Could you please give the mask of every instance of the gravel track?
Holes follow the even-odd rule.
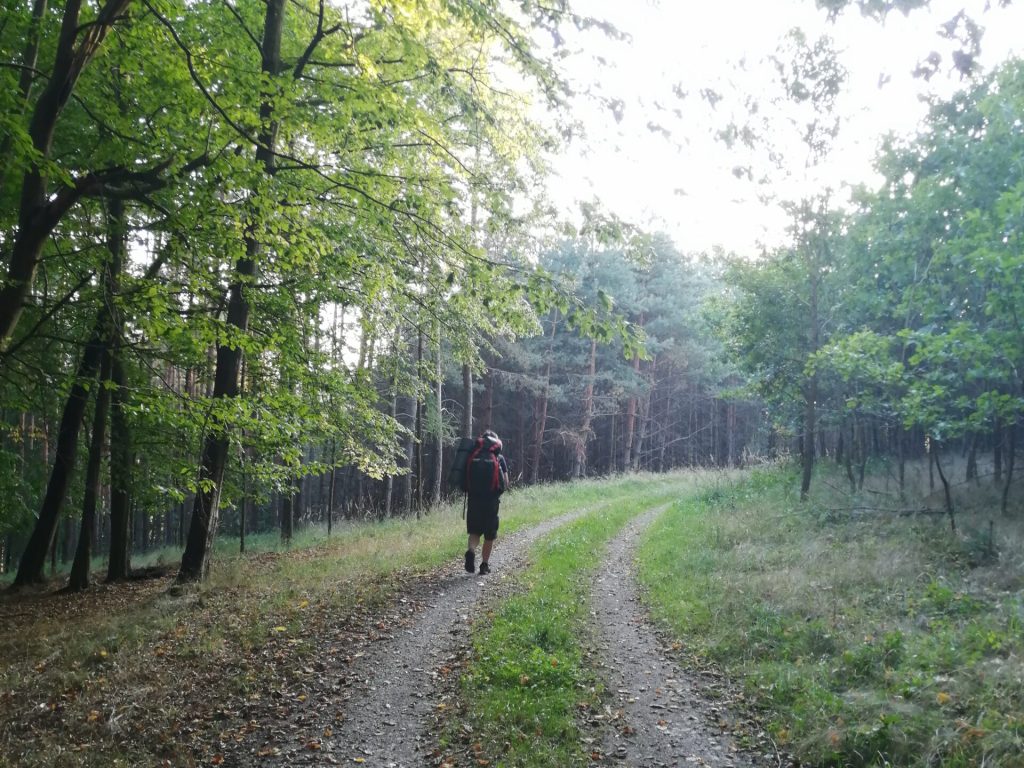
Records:
[[[291,707],[273,731],[250,735],[227,763],[239,765],[360,765],[366,768],[419,768],[437,763],[433,753],[437,745],[436,720],[441,677],[459,674],[451,668],[468,649],[471,625],[485,604],[514,591],[513,575],[524,568],[530,545],[538,538],[594,509],[586,506],[516,533],[499,537],[491,557],[492,573],[484,577],[465,573],[460,552],[456,562],[438,571],[436,577],[421,582],[412,593],[404,593],[397,604],[388,609],[378,632],[355,653],[334,660],[315,672],[321,684],[308,687],[301,707]],[[296,732],[308,734],[313,747],[303,738],[293,738]],[[267,744],[285,745],[289,747],[269,750]]]
[[[654,768],[685,766],[708,766],[741,768],[779,764],[776,760],[742,751],[723,725],[731,719],[722,705],[711,698],[698,679],[676,664],[648,621],[634,573],[633,554],[641,531],[666,509],[660,506],[633,519],[610,545],[593,581],[591,600],[598,651],[613,704],[605,712],[607,727],[602,751],[605,758],[623,767]]]

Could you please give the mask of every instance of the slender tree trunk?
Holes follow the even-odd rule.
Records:
[[[929,439],[928,448],[929,487],[929,493],[934,492],[935,488],[934,470],[935,460],[935,451],[936,447],[934,441],[930,440]]]
[[[624,472],[630,470],[632,466],[631,459],[631,455],[637,410],[637,397],[634,395],[628,399],[625,417],[621,465]],[[633,359],[633,370],[639,375],[639,355],[637,352]]]
[[[1001,419],[997,417],[994,421],[993,430],[993,482],[998,485],[1002,481],[1003,463],[1004,430]]]
[[[977,460],[977,446],[979,437],[977,432],[973,432],[970,438],[967,458],[966,473],[965,481],[975,480],[976,485],[980,485],[980,481]]]
[[[127,254],[128,222],[123,201],[111,198],[108,202],[108,249],[112,257],[107,274],[107,303],[110,315],[110,334],[109,343],[112,385],[111,399],[110,482],[110,540],[107,576],[107,582],[129,578],[130,570],[131,480],[134,461],[132,439],[127,417],[128,387],[123,362],[123,316],[118,304],[121,271]]]
[[[463,412],[461,426],[461,435],[471,437],[475,436],[474,427],[474,420],[473,416],[474,412],[473,377],[472,370],[468,363],[462,366],[462,372],[464,395]]]
[[[110,369],[111,365],[109,353],[104,353],[98,390],[94,412],[92,432],[86,469],[84,494],[80,533],[75,556],[70,575],[68,587],[70,591],[82,591],[90,586],[90,570],[92,554],[92,532],[95,525],[97,505],[100,494],[100,478],[104,445],[106,437],[106,426],[110,400],[110,389],[104,384],[110,377]]]
[[[188,538],[179,573],[179,581],[193,581],[203,579],[208,573],[218,519],[220,498],[228,455],[229,441],[226,424],[216,424],[205,437],[199,476],[199,481]],[[245,255],[236,262],[233,281],[229,292],[227,324],[243,333],[247,333],[251,303],[246,293],[255,285],[260,250],[258,212],[253,210],[253,219],[245,234]],[[285,0],[267,0],[262,51],[262,73],[273,76],[281,72],[281,45]],[[235,398],[238,394],[242,347],[223,344],[218,347],[213,399]],[[273,107],[268,98],[260,106],[261,131],[255,157],[268,177],[274,174],[277,125],[272,121]]]
[[[110,513],[111,536],[106,580],[110,582],[127,579],[130,575],[132,484],[134,457],[131,434],[126,414],[128,393],[127,382],[121,357],[120,337],[117,337],[112,350],[112,374],[114,387],[111,394],[110,491],[111,496]]]
[[[806,383],[804,410],[804,430],[802,442],[802,474],[800,496],[801,500],[806,500],[809,494],[814,464],[814,450],[815,443],[814,438],[816,423],[817,375],[812,375]]]
[[[80,360],[75,380],[65,404],[59,428],[54,460],[42,505],[31,536],[22,555],[14,583],[15,587],[43,581],[46,557],[54,538],[57,525],[77,459],[77,449],[81,423],[104,349],[105,313],[101,313]]]
[[[336,455],[336,440],[332,439],[331,443],[330,464],[330,479],[328,495],[327,512],[327,535],[330,536],[332,532],[333,515],[334,511],[337,480]]]
[[[557,331],[558,315],[557,309],[552,312],[551,329],[551,336],[549,341],[544,370],[542,392],[539,400],[535,402],[534,417],[535,415],[530,465],[530,484],[536,484],[539,479],[539,471],[546,428],[549,394],[551,366],[555,336]]]
[[[844,465],[850,486],[850,493],[856,493],[856,480],[852,465],[854,456],[855,434],[855,425],[851,423],[850,430],[850,449],[846,452]]]
[[[404,460],[406,472],[402,475],[401,486],[401,496],[400,505],[404,514],[410,513],[413,509],[413,478],[415,447],[412,431],[415,426],[414,413],[416,402],[415,397],[404,397],[403,402],[402,419],[404,424],[411,433],[405,438],[404,453]]]
[[[636,472],[640,471],[641,467],[641,458],[644,441],[646,437],[647,427],[649,417],[651,392],[648,390],[642,398],[638,398],[637,424],[631,449],[631,471]]]
[[[431,506],[436,507],[440,504],[441,496],[443,449],[443,387],[442,364],[442,343],[440,322],[437,322],[436,327],[437,344],[436,355],[436,397],[437,423],[435,437],[435,454],[433,484],[431,499]]]
[[[247,473],[243,477],[243,498],[240,512],[239,527],[239,554],[245,554],[246,546],[246,534],[247,524],[251,516],[250,511],[252,505],[251,494],[251,482]]]
[[[394,475],[390,472],[385,478],[385,496],[382,517],[386,519],[393,515]],[[392,421],[397,421],[398,413],[398,399],[396,387],[396,382],[393,381],[389,407],[389,414]]]
[[[289,488],[282,490],[280,494],[279,509],[280,533],[281,540],[287,545],[292,542],[294,531],[296,501],[298,494],[296,487],[296,478],[294,476],[290,481]]]
[[[906,488],[905,481],[906,459],[906,434],[901,424],[897,429],[896,439],[897,443],[898,461],[899,496],[902,501],[905,497],[905,492]]]
[[[859,423],[859,457],[860,461],[858,479],[858,490],[863,490],[866,471],[866,466],[869,456],[867,429],[863,423]]]
[[[943,486],[945,502],[948,515],[950,520],[951,530],[955,533],[957,529],[955,518],[954,508],[949,483],[942,469],[939,456],[941,448],[938,443],[933,443],[934,449],[934,463]]]
[[[425,407],[425,403],[420,393],[421,374],[423,362],[423,350],[424,335],[421,327],[417,335],[417,365],[416,372],[417,390],[415,406],[415,483],[416,509],[417,519],[420,518],[424,503],[424,458],[423,454],[424,438],[424,421],[423,416]]]
[[[1001,511],[1003,515],[1008,514],[1008,506],[1010,489],[1012,482],[1015,465],[1015,458],[1017,421],[1016,419],[1008,425],[1008,437],[1006,469],[1001,501]]]
[[[578,441],[575,446],[574,463],[572,473],[572,478],[581,478],[586,475],[587,461],[587,447],[593,432],[592,427],[594,383],[596,371],[596,339],[592,339],[586,383],[583,394],[582,407],[582,415]]]
[[[494,424],[493,419],[494,374],[494,368],[488,367],[486,379],[482,420],[485,429],[493,429]]]

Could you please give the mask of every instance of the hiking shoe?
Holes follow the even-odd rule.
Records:
[[[490,573],[490,569],[487,560],[480,563],[478,574],[481,575],[485,575]]]
[[[469,573],[473,573],[475,570],[475,554],[473,550],[467,550],[465,554],[465,570]],[[485,564],[481,564],[482,569]]]

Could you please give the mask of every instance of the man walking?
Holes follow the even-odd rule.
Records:
[[[468,495],[467,522],[468,544],[465,556],[465,570],[472,574],[475,570],[476,549],[482,536],[484,540],[478,574],[483,575],[490,573],[489,559],[498,530],[500,497],[508,485],[508,469],[502,451],[502,442],[493,431],[487,430],[476,440],[476,445],[467,462],[466,473],[466,488]]]

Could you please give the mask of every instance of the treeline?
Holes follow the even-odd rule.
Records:
[[[73,560],[71,587],[87,587],[96,543],[108,557],[107,579],[128,577],[132,552],[166,544],[183,547],[181,578],[203,578],[215,537],[278,529],[285,540],[303,523],[419,513],[440,502],[453,439],[491,427],[502,435],[516,483],[695,465],[739,466],[750,457],[795,452],[803,457],[805,494],[817,459],[828,454],[842,462],[855,489],[871,455],[892,456],[898,466],[926,452],[944,481],[943,449],[955,443],[974,459],[990,450],[1006,508],[1012,487],[1022,405],[1022,66],[1013,62],[934,108],[918,137],[888,140],[877,160],[885,185],[858,191],[856,211],[838,211],[827,194],[792,206],[792,243],[769,254],[684,256],[664,237],[645,235],[590,211],[585,227],[565,240],[537,236],[557,230],[537,192],[542,152],[555,138],[529,118],[528,98],[546,101],[558,115],[565,89],[550,63],[533,52],[536,31],[592,24],[559,4],[437,3],[201,2],[110,0],[100,7],[19,3],[4,12],[0,100],[0,253],[5,267],[0,294],[0,565],[19,585],[43,580],[48,560]]]
[[[720,303],[719,332],[781,427],[800,437],[806,495],[815,458],[829,450],[846,465],[851,487],[859,487],[868,455],[892,457],[902,489],[907,458],[926,455],[945,492],[946,505],[954,521],[947,460],[954,449],[966,456],[966,480],[979,479],[979,456],[990,456],[987,473],[1001,489],[1003,513],[1009,509],[1024,407],[1024,144],[1024,63],[1012,60],[991,74],[978,77],[949,101],[933,101],[925,127],[913,138],[888,137],[875,162],[884,179],[879,189],[858,189],[853,213],[840,212],[825,194],[792,207],[792,244],[756,261],[733,260],[727,278],[734,294]]]
[[[554,281],[528,258],[537,245],[527,233],[543,230],[545,204],[534,195],[541,151],[557,138],[530,118],[531,101],[558,109],[566,89],[548,61],[535,54],[535,40],[564,24],[589,25],[562,3],[468,3],[182,2],[174,0],[75,1],[53,7],[44,1],[7,4],[0,25],[0,260],[0,536],[5,570],[17,563],[19,585],[41,580],[52,547],[75,549],[72,587],[86,587],[94,532],[110,551],[108,579],[128,576],[132,545],[183,537],[182,579],[203,578],[222,508],[256,526],[268,523],[271,497],[285,537],[332,466],[362,479],[392,477],[407,464],[413,434],[422,452],[441,439],[442,405],[434,395],[447,360],[474,365],[480,334],[526,334],[556,300],[577,327],[585,324],[630,338],[629,329],[611,316],[568,301]],[[399,418],[394,402],[401,395],[423,404],[415,416]],[[319,498],[350,498],[335,479]]]
[[[312,440],[295,430],[292,459],[286,464],[277,453],[268,464],[244,431],[233,439],[234,452],[227,466],[219,531],[244,547],[247,534],[277,530],[288,539],[297,525],[331,525],[339,519],[375,519],[421,513],[452,494],[445,481],[456,437],[492,428],[502,435],[515,484],[525,484],[640,470],[663,471],[682,466],[737,466],[769,445],[761,406],[736,396],[737,373],[722,363],[721,347],[709,331],[703,311],[709,297],[722,291],[715,261],[681,255],[666,237],[636,238],[631,251],[581,240],[564,243],[540,255],[543,273],[560,274],[565,295],[614,313],[643,329],[644,348],[629,346],[630,338],[579,318],[567,321],[575,305],[563,296],[543,315],[535,314],[535,335],[513,339],[503,305],[484,299],[477,362],[462,364],[458,348],[445,337],[436,346],[427,331],[402,318],[370,325],[338,304],[314,341],[326,366],[364,379],[368,408],[380,421],[373,449],[394,458],[395,470],[358,464],[343,440],[367,439],[353,433]],[[196,489],[188,481],[190,446],[182,442],[180,452],[134,449],[131,551],[186,544]],[[190,421],[183,411],[210,393],[212,369],[182,369],[167,362],[147,384],[177,400],[177,422],[163,422],[177,430]],[[71,562],[82,528],[75,506],[69,506],[50,545],[50,563]],[[110,482],[102,482],[96,515],[90,521],[97,554],[111,550]],[[46,421],[38,431],[26,427],[38,417],[26,413],[22,450],[48,451]],[[4,544],[9,569],[24,541],[25,529],[9,531]],[[248,366],[242,368],[240,400],[261,385]],[[161,467],[154,460],[170,456],[176,460]],[[44,493],[24,483],[22,492]],[[91,455],[83,445],[81,459]],[[108,447],[101,453],[112,462]]]

